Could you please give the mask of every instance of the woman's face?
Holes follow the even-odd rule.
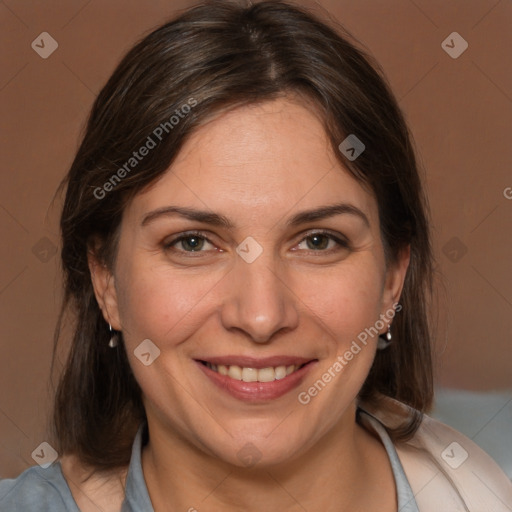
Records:
[[[360,333],[376,325],[383,334],[382,318],[388,319],[399,296],[408,261],[407,255],[395,266],[386,270],[376,201],[335,159],[319,119],[305,106],[286,98],[254,106],[247,106],[225,113],[195,131],[168,172],[148,190],[136,196],[124,211],[115,266],[111,280],[105,270],[93,271],[98,301],[114,328],[122,331],[130,364],[143,393],[148,420],[203,452],[240,466],[260,458],[260,464],[274,464],[299,456],[348,418],[371,365],[378,337]],[[323,210],[336,204],[338,208],[323,216]],[[177,208],[186,209],[187,216],[176,212]]]

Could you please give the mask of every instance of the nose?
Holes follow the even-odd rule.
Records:
[[[269,258],[264,257],[265,252],[252,263],[245,262],[242,258],[238,258],[230,275],[226,297],[221,310],[221,320],[224,327],[230,331],[241,331],[255,343],[266,343],[273,339],[278,331],[288,332],[296,328],[299,320],[297,304],[297,298],[286,282],[285,276],[280,268]]]

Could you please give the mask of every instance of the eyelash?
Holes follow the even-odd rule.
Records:
[[[338,247],[325,250],[309,250],[306,252],[315,253],[319,253],[330,254],[338,251],[342,249],[350,249],[350,245],[348,241],[338,237],[328,231],[322,230],[317,230],[308,233],[299,241],[297,245],[316,235],[321,235],[325,236],[336,243]],[[189,231],[184,233],[183,233],[176,238],[163,244],[164,250],[171,250],[174,252],[186,254],[199,254],[206,251],[198,250],[200,251],[192,251],[178,250],[173,247],[182,241],[193,237],[201,239],[215,246],[201,231]],[[199,257],[197,256],[189,256],[192,257]]]

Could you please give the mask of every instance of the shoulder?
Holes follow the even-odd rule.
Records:
[[[59,463],[55,463],[49,467],[44,469],[38,466],[28,468],[16,478],[0,480],[0,511],[5,512],[28,512],[44,510],[51,510],[55,512],[66,511],[79,511],[75,503],[60,469]]]
[[[109,511],[117,511],[121,510],[125,495],[125,485],[128,468],[120,468],[115,470],[101,471],[95,468],[85,466],[75,455],[64,455],[61,460],[62,466],[62,471],[75,501],[81,512],[97,512],[98,510]]]
[[[470,511],[491,510],[498,512],[512,511],[512,483],[495,461],[474,442],[464,435],[450,427],[428,416],[425,416],[416,434],[406,445],[419,453],[418,459],[425,464],[430,463],[430,468],[435,472],[432,488],[436,493],[443,488],[451,488],[455,490]],[[418,469],[411,469],[411,473],[419,474]],[[413,468],[419,467],[417,462]]]
[[[96,512],[101,509],[106,512],[119,511],[124,500],[124,485],[127,469],[125,468],[116,471],[102,472],[96,471],[92,472],[80,463],[77,458],[71,455],[64,455],[55,463],[45,469],[38,466],[30,467],[14,479],[6,479],[0,480],[0,512],[28,512],[46,510],[54,512]]]
[[[420,510],[443,510],[450,503],[450,510],[477,512],[488,510],[495,512],[510,512],[512,508],[512,483],[494,460],[470,439],[447,425],[424,414],[422,422],[413,437],[406,442],[394,444],[416,498]],[[369,411],[386,426],[393,427],[406,418],[414,410],[404,404],[392,399],[384,398],[381,408]]]

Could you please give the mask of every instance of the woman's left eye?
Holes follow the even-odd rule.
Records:
[[[349,246],[347,241],[337,237],[330,233],[324,232],[315,232],[317,233],[312,233],[305,237],[298,245],[299,248],[301,244],[306,244],[306,250],[321,252],[332,252],[333,250],[337,250],[341,248],[348,248]]]

